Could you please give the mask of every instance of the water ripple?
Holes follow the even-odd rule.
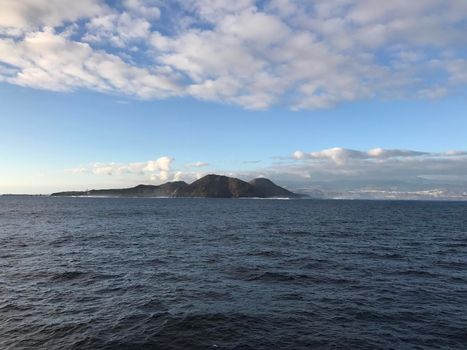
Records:
[[[467,341],[467,203],[334,201],[250,201],[194,199],[130,199],[19,197],[0,197],[0,349],[434,349],[462,349]]]

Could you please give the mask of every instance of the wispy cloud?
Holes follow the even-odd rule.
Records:
[[[402,158],[424,156],[429,155],[429,153],[416,151],[396,149],[390,149],[376,148],[365,151],[352,150],[339,147],[332,148],[308,153],[301,151],[297,151],[293,153],[293,158],[299,160],[307,159],[316,160],[330,160],[338,164],[342,164],[351,160],[380,160],[394,158]]]
[[[26,0],[0,2],[0,80],[28,87],[61,91],[70,91],[82,88],[149,99],[160,99],[175,96],[189,96],[208,101],[218,101],[253,109],[265,109],[279,103],[294,109],[324,108],[344,102],[374,98],[440,98],[462,89],[467,83],[467,60],[465,56],[467,4],[464,0],[426,1],[333,0],[306,2],[287,0],[255,1],[251,0],[231,1],[190,0],[173,2],[126,0],[118,3],[95,0]]]
[[[186,167],[189,168],[200,168],[209,166],[209,163],[203,162],[201,162],[197,161],[199,162],[190,163],[186,164]]]

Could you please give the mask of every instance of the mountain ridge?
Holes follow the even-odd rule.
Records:
[[[107,189],[83,191],[69,191],[52,193],[51,196],[80,196],[137,197],[191,197],[214,198],[300,198],[305,196],[290,191],[273,183],[271,180],[264,178],[257,178],[247,182],[237,178],[213,174],[209,174],[189,184],[183,181],[168,182],[160,185],[145,185],[141,184],[134,187],[115,189]]]

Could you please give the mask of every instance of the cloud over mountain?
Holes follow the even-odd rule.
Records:
[[[467,3],[463,0],[429,1],[392,1],[366,0],[362,1],[334,0],[306,2],[289,0],[273,0],[263,1],[243,0],[234,2],[221,0],[157,1],[128,0],[116,2],[93,0],[26,0],[0,2],[0,81],[36,88],[60,91],[71,91],[83,88],[107,93],[128,95],[147,99],[183,96],[238,105],[249,109],[265,109],[275,105],[285,105],[295,109],[323,108],[350,101],[375,98],[438,98],[461,91],[467,83],[467,60],[465,56]]]

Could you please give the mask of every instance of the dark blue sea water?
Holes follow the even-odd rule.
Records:
[[[465,349],[467,345],[467,203],[295,200],[171,199],[141,199],[17,197],[0,197],[0,349],[435,349]]]

